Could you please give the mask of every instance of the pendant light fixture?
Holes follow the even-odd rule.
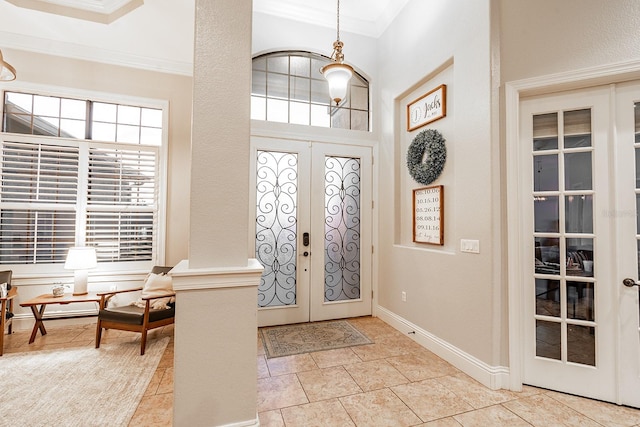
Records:
[[[16,79],[16,69],[6,62],[5,62],[3,58],[2,52],[0,49],[0,81],[11,81]]]
[[[349,82],[353,74],[353,68],[349,65],[344,63],[344,55],[342,51],[344,45],[340,38],[340,0],[337,0],[337,38],[333,45],[332,62],[322,67],[320,71],[328,82],[329,86],[329,91],[331,99],[338,105],[346,96]]]

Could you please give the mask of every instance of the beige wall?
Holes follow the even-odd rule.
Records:
[[[191,128],[192,78],[187,77],[109,65],[3,48],[4,55],[18,71],[18,81],[3,86],[8,90],[21,84],[36,84],[54,88],[71,88],[76,90],[93,91],[111,94],[119,94],[129,97],[141,97],[169,101],[169,143],[167,207],[166,264],[174,265],[187,257],[190,153]]]
[[[633,0],[561,0],[492,0],[495,7],[494,13],[498,16],[494,29],[499,31],[500,45],[499,71],[501,80],[500,119],[500,137],[503,157],[507,149],[506,126],[507,109],[504,94],[505,83],[593,69],[606,65],[625,63],[631,61],[637,62],[640,56],[640,38],[637,31],[640,26],[640,2]],[[536,90],[535,93],[554,91],[624,80],[640,75],[640,70],[629,67],[627,73],[616,76],[598,78]],[[506,188],[506,160],[502,159],[503,187]],[[502,217],[506,220],[519,212],[507,212],[505,207]],[[503,203],[516,195],[503,192],[501,198]],[[508,309],[505,289],[503,310]],[[505,244],[504,260],[510,251]]]
[[[637,60],[640,55],[640,38],[637,33],[640,26],[640,3],[636,0],[500,0],[501,18],[501,70],[503,82],[556,73],[633,60]]]
[[[493,98],[491,74],[490,1],[471,0],[451,2],[443,0],[425,1],[414,0],[409,3],[379,40],[378,55],[382,135],[380,149],[379,303],[383,308],[408,321],[440,340],[491,366],[506,365],[500,337],[504,335],[500,303],[503,286],[499,278],[503,265],[501,257],[500,212],[493,200],[500,197],[499,179],[500,169],[497,141],[492,138],[492,108]],[[434,183],[445,186],[445,245],[441,247],[412,243],[411,238],[412,217],[409,208],[413,189],[424,186],[410,179],[406,166],[406,147],[419,132],[429,128],[441,131],[446,140],[447,160],[444,172]],[[447,117],[410,133],[406,131],[405,103],[427,87],[434,88],[441,83],[447,83]],[[480,254],[460,253],[460,239],[479,239]],[[401,291],[407,292],[407,302],[401,302]]]

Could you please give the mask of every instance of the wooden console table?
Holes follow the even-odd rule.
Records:
[[[93,302],[98,303],[100,302],[100,297],[95,293],[87,293],[89,294],[80,295],[64,294],[64,296],[59,297],[55,297],[51,294],[44,294],[27,301],[19,303],[21,307],[30,307],[30,308],[35,319],[35,323],[30,337],[29,344],[33,343],[39,330],[43,336],[47,334],[43,321],[46,320],[53,320],[61,318],[49,319],[44,319],[43,316],[45,309],[48,305],[55,304],[64,304]]]

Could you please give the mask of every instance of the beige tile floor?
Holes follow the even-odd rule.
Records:
[[[640,410],[633,409],[530,387],[519,393],[503,390],[491,391],[378,319],[366,317],[348,320],[373,340],[376,344],[270,359],[266,358],[261,342],[258,337],[258,411],[261,426],[302,426],[306,427],[361,426],[428,426],[432,427],[489,426],[617,426],[640,427]],[[173,393],[173,341],[171,341],[146,392],[129,426],[171,426]],[[27,344],[29,331],[19,331],[5,338],[5,353],[94,345],[94,325],[55,327],[49,322],[47,336],[37,338],[35,344]],[[140,339],[137,334],[107,330],[104,342]],[[150,340],[162,335],[173,336],[173,327],[166,327],[151,333]]]

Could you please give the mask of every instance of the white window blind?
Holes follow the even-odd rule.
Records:
[[[89,153],[87,203],[87,244],[96,248],[99,259],[107,261],[135,261],[152,259],[157,207],[157,150],[151,146],[145,149],[119,149],[91,147]]]
[[[158,218],[159,147],[87,141],[60,141],[60,146],[28,141],[12,141],[5,139],[2,143],[2,180],[0,190],[0,264],[51,263],[64,263],[67,249],[75,245],[95,246],[99,261],[113,262],[153,260]]]
[[[76,217],[75,206],[78,195],[79,149],[75,147],[4,140],[2,144],[2,152],[0,196],[2,203],[0,211],[0,263],[9,264],[63,262],[68,248],[74,244],[76,233]]]
[[[77,147],[69,147],[36,143],[26,143],[6,141],[3,143],[2,158],[2,202],[48,202],[76,204],[77,199],[79,153]]]

